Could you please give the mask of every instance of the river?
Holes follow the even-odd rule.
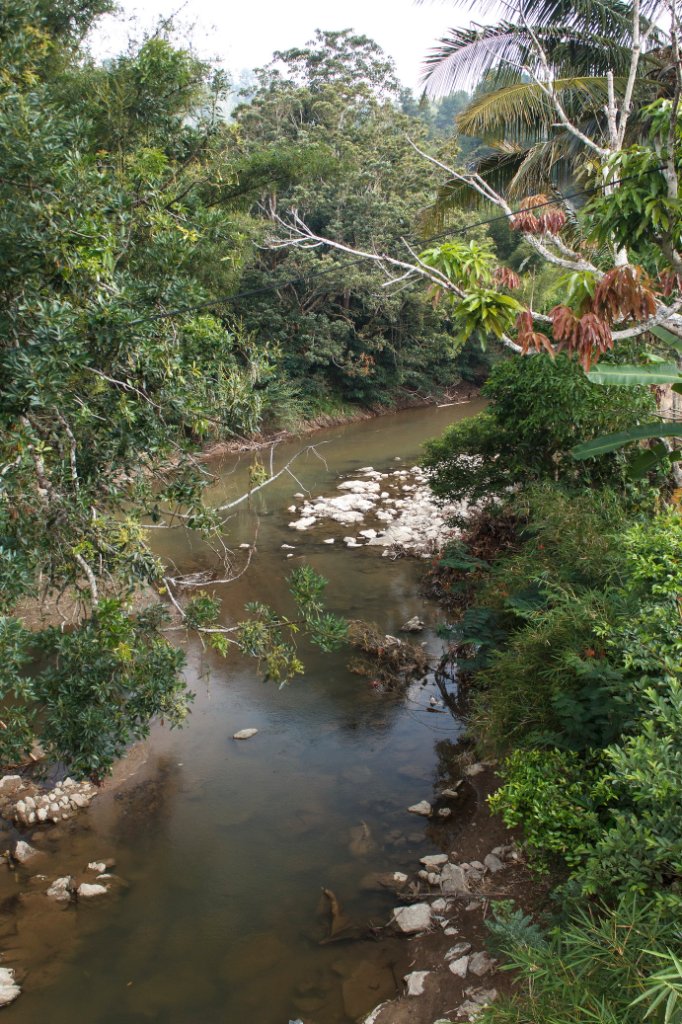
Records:
[[[436,743],[457,739],[458,725],[447,715],[426,712],[433,681],[415,683],[401,696],[377,693],[363,678],[348,672],[348,649],[329,656],[303,648],[307,674],[283,689],[262,682],[253,663],[232,654],[225,660],[189,642],[187,676],[196,697],[186,728],[172,731],[155,724],[149,741],[138,745],[75,828],[45,834],[40,845],[47,852],[39,869],[52,877],[70,865],[111,857],[126,887],[99,900],[45,912],[42,881],[24,898],[15,931],[2,940],[7,964],[22,963],[28,968],[20,999],[2,1013],[8,1024],[283,1024],[296,1017],[319,1024],[346,1024],[394,992],[406,945],[398,940],[319,943],[326,933],[321,888],[331,888],[358,925],[386,923],[395,899],[386,893],[362,890],[371,871],[415,870],[415,857],[447,847],[462,818],[437,826],[405,812],[408,805],[431,797],[438,770]],[[245,602],[258,599],[287,608],[285,574],[304,559],[327,578],[329,609],[349,617],[373,620],[391,634],[416,613],[433,627],[439,611],[418,597],[419,560],[381,558],[381,549],[321,545],[319,533],[296,533],[288,528],[292,495],[304,486],[314,494],[333,492],[341,476],[368,464],[382,470],[414,464],[423,441],[481,407],[474,402],[449,408],[412,410],[323,430],[304,442],[289,441],[276,447],[276,467],[313,439],[326,463],[311,452],[295,461],[296,482],[287,473],[236,511],[225,529],[231,546],[258,541],[250,567],[238,581],[221,589],[225,622],[239,618]],[[159,550],[185,572],[215,566],[214,553],[181,531],[155,535]],[[222,459],[212,500],[227,502],[246,489],[251,455]],[[255,726],[259,734],[242,743],[232,740],[235,730]],[[435,654],[441,645],[429,628],[421,637]],[[281,544],[297,545],[291,559]]]

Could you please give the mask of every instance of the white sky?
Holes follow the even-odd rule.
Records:
[[[235,3],[228,0],[187,0],[181,8],[182,0],[118,0],[124,14],[102,19],[91,40],[93,52],[100,57],[110,56],[125,49],[129,36],[138,36],[155,25],[159,16],[167,16],[181,9],[176,21],[185,27],[192,26],[189,34],[202,57],[219,59],[226,69],[237,75],[242,69],[261,66],[268,62],[273,51],[304,45],[317,29],[332,30],[351,28],[376,40],[396,62],[399,77],[404,84],[416,89],[419,81],[421,64],[428,50],[450,25],[469,21],[461,12],[455,12],[446,0],[427,0],[419,6],[414,0],[343,0],[337,3],[326,0],[245,0]]]

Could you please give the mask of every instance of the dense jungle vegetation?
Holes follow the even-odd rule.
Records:
[[[521,209],[510,220],[521,232],[544,287],[534,297],[519,288],[527,308],[517,314],[515,342],[547,354],[505,361],[494,368],[483,390],[490,402],[486,412],[453,428],[427,446],[426,460],[436,495],[470,501],[476,509],[434,571],[449,613],[444,630],[467,684],[471,736],[482,754],[499,758],[503,784],[489,802],[509,826],[520,826],[532,865],[553,880],[553,904],[539,921],[510,904],[499,903],[490,927],[492,947],[519,981],[515,996],[486,1009],[481,1020],[522,1024],[673,1022],[682,1020],[682,607],[682,530],[677,449],[666,437],[679,437],[680,337],[678,320],[680,225],[676,177],[680,156],[678,16],[665,5],[559,5],[540,2],[522,6],[506,22],[450,34],[432,58],[431,75],[454,86],[475,63],[491,87],[460,114],[459,125],[486,138],[492,150],[463,172],[455,168],[433,209],[442,216],[468,199]],[[468,295],[457,299],[462,315],[480,315],[484,296],[479,288],[478,308]],[[501,335],[513,318],[490,299]],[[589,190],[595,173],[615,187]],[[561,196],[585,188],[575,207]],[[627,330],[639,320],[653,330]],[[443,246],[434,265],[444,267]]]
[[[368,406],[431,394],[485,367],[488,410],[430,443],[425,458],[437,496],[471,502],[461,540],[444,552],[436,571],[449,615],[443,632],[462,662],[471,699],[471,735],[483,753],[500,759],[503,784],[491,803],[510,825],[520,825],[534,864],[557,884],[552,912],[534,922],[513,907],[498,905],[490,938],[520,979],[516,996],[485,1011],[484,1021],[544,1024],[682,1022],[682,536],[679,471],[682,232],[678,179],[682,157],[680,25],[674,4],[541,0],[505,6],[504,21],[449,32],[428,59],[428,84],[439,100],[415,99],[397,82],[391,62],[372,41],[348,32],[320,33],[308,47],[279,53],[237,104],[224,75],[175,43],[168,25],[117,59],[99,65],[89,56],[85,38],[109,0],[18,0],[0,11],[3,68],[0,77],[0,662],[3,763],[21,760],[35,740],[78,773],[101,776],[156,714],[179,724],[188,707],[181,655],[162,632],[168,597],[188,628],[206,629],[220,610],[207,592],[183,604],[147,541],[147,527],[185,525],[210,535],[221,530],[225,509],[210,509],[201,499],[210,477],[196,456],[205,445],[299,422],[353,403]],[[301,670],[288,619],[261,605],[240,627],[204,634],[223,653],[231,642],[262,659],[277,680]],[[345,625],[324,611],[321,579],[303,569],[290,580],[301,626],[326,649],[343,640]],[[66,597],[79,609],[69,628],[28,632],[16,610],[22,601]]]
[[[49,755],[68,762],[75,772],[101,775],[158,713],[172,724],[182,722],[190,698],[181,675],[182,656],[162,632],[169,598],[189,628],[204,628],[218,616],[218,603],[205,593],[181,604],[160,560],[149,550],[147,529],[186,526],[218,538],[227,511],[207,507],[201,497],[212,476],[194,457],[208,444],[288,426],[356,404],[385,406],[440,391],[459,380],[450,310],[434,304],[419,281],[389,295],[380,268],[326,253],[269,250],[275,206],[294,207],[350,244],[393,246],[402,235],[419,238],[418,213],[430,199],[436,178],[410,144],[410,135],[436,152],[444,145],[443,126],[462,96],[440,104],[417,103],[399,86],[391,62],[372,41],[348,32],[319,34],[309,48],[276,55],[273,65],[260,71],[249,100],[236,105],[225,75],[174,43],[169,25],[112,61],[99,65],[87,54],[86,33],[111,4],[104,0],[20,0],[0,10],[3,69],[0,84],[0,318],[0,642],[3,703],[0,757],[5,764],[21,760],[37,737]],[[233,643],[264,660],[268,674],[278,680],[301,670],[292,640],[294,630],[275,612],[261,607],[242,627],[205,634],[222,653]],[[299,617],[315,641],[328,647],[343,635],[343,625],[325,615],[319,601],[321,582],[306,570],[291,579]],[[12,612],[25,601],[50,601],[70,628],[29,632]],[[254,466],[254,487],[268,474]],[[225,577],[233,571],[226,553]]]

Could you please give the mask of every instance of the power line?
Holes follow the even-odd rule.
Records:
[[[272,292],[294,285],[319,279],[339,271],[339,264],[325,270],[302,274],[296,277],[280,282],[232,293],[196,304],[148,315],[131,321],[131,325],[179,316],[186,313],[198,311],[238,300]],[[446,229],[428,238],[421,240],[420,244],[424,246],[448,236],[466,235],[477,228],[508,220],[518,214],[512,212],[498,215],[461,228]],[[605,186],[600,185],[587,189],[581,189],[567,196],[557,191],[557,197],[565,202],[600,191]],[[341,269],[365,263],[368,258],[363,256],[343,263]],[[618,185],[634,178],[639,178],[641,174],[634,174],[606,183],[610,186]],[[556,204],[557,199],[550,199],[545,202],[533,205],[532,211]],[[663,170],[663,164],[644,172],[648,174]]]

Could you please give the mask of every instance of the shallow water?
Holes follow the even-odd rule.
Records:
[[[463,818],[438,827],[406,813],[406,806],[431,797],[438,767],[435,742],[456,739],[459,727],[449,716],[425,712],[433,683],[416,683],[402,696],[379,694],[347,668],[348,650],[331,655],[305,650],[307,674],[282,691],[260,680],[255,665],[231,654],[227,661],[189,644],[187,676],[197,695],[187,727],[172,732],[156,725],[148,742],[138,746],[75,829],[41,839],[47,854],[38,868],[50,877],[94,859],[112,857],[126,888],[95,903],[46,911],[39,882],[18,919],[18,929],[1,940],[8,965],[27,965],[23,996],[2,1014],[8,1024],[142,1024],[287,1024],[291,1017],[322,1024],[345,1024],[395,992],[406,947],[397,940],[319,943],[327,935],[328,907],[320,905],[321,887],[331,888],[359,927],[387,922],[394,901],[389,894],[361,891],[362,878],[372,871],[414,870],[416,857],[447,845]],[[293,465],[297,480],[286,474],[237,511],[225,528],[231,547],[256,540],[257,550],[247,574],[222,590],[226,623],[239,616],[246,601],[258,599],[286,608],[286,574],[302,557],[328,578],[329,608],[347,616],[373,620],[391,634],[415,613],[433,624],[439,612],[418,597],[419,561],[382,559],[380,547],[352,550],[320,541],[354,531],[338,526],[299,533],[288,529],[293,493],[308,487],[315,495],[333,490],[340,476],[367,465],[382,469],[413,465],[422,441],[481,407],[474,403],[442,409],[415,410],[318,432],[312,439],[277,446],[276,468],[313,439],[326,464],[311,451]],[[154,536],[159,550],[184,572],[216,566],[215,554],[180,530]],[[227,502],[245,489],[251,456],[223,460],[212,498]],[[252,725],[260,731],[252,740],[235,743],[233,732]],[[437,653],[440,643],[427,631],[420,637]],[[289,560],[282,543],[297,545]],[[3,882],[5,899],[16,881]]]

